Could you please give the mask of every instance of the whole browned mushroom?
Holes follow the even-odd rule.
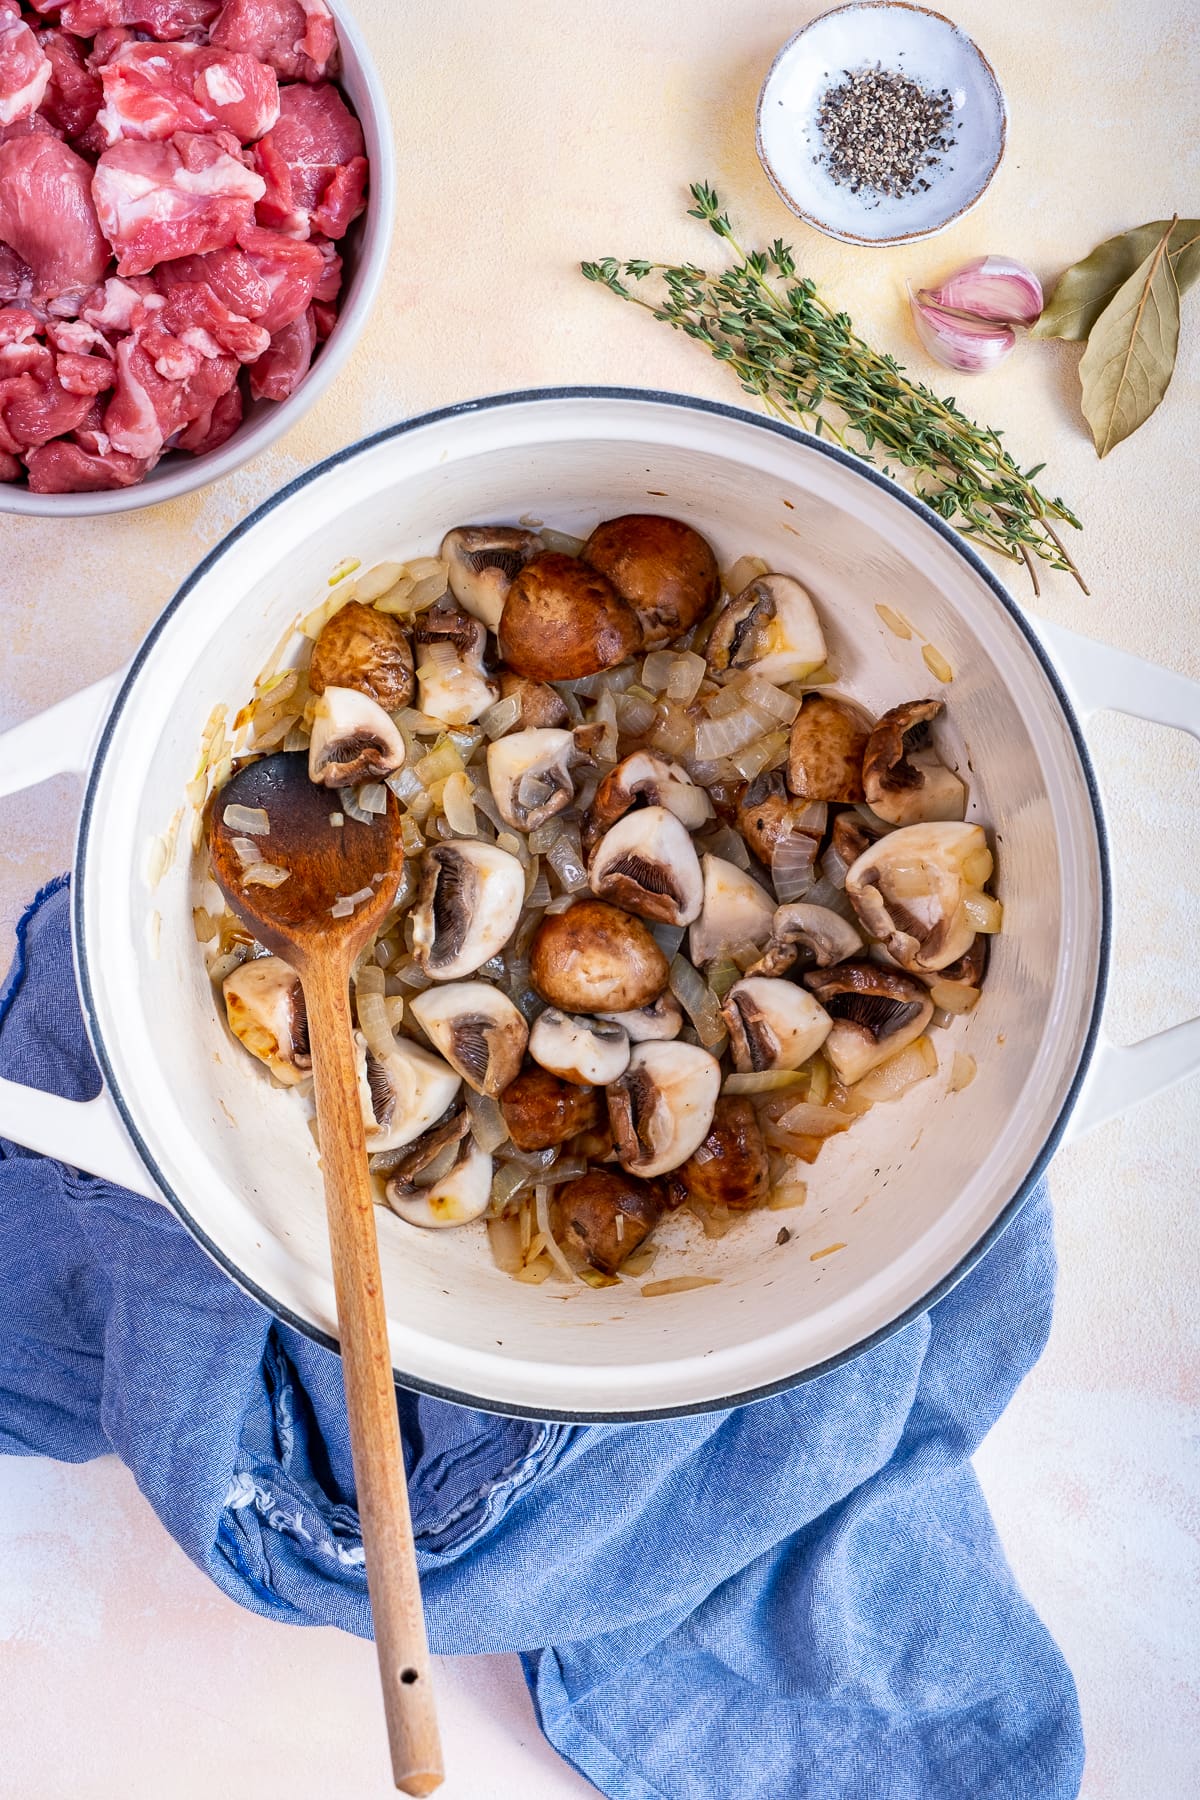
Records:
[[[353,689],[366,694],[389,713],[408,705],[414,690],[414,664],[409,638],[397,619],[359,601],[351,601],[326,622],[317,639],[309,667],[309,685],[313,693],[320,694],[328,687]]]
[[[547,682],[535,681],[506,670],[499,675],[501,699],[515,697],[519,700],[521,709],[516,724],[525,728],[554,728],[566,725],[569,719],[567,706],[559,694]]]
[[[529,561],[513,581],[502,612],[497,632],[502,659],[518,674],[537,681],[578,679],[620,664],[640,646],[641,632],[636,615],[602,574],[574,558],[558,552],[547,552]]]
[[[803,979],[834,1022],[822,1047],[839,1080],[850,1085],[922,1034],[933,1015],[933,1003],[924,985],[901,971],[865,961],[849,961],[809,972]]]
[[[794,795],[813,801],[855,803],[864,800],[863,762],[872,722],[860,708],[845,700],[818,692],[805,694],[791,729],[788,765],[788,785]]]
[[[625,1012],[648,1006],[666,988],[669,970],[667,958],[645,924],[619,908],[598,900],[580,900],[563,913],[548,915],[538,928],[530,949],[530,980],[535,992],[548,1003],[573,1013]]]
[[[706,540],[691,527],[676,519],[655,515],[630,514],[606,521],[595,528],[582,553],[583,560],[604,574],[637,615],[647,648],[662,645],[686,632],[718,599],[721,584],[715,556]]]
[[[751,1102],[743,1096],[725,1096],[718,1100],[710,1129],[698,1151],[677,1169],[664,1178],[668,1205],[677,1206],[690,1198],[704,1205],[719,1205],[735,1211],[749,1211],[764,1204],[770,1188],[769,1160],[757,1116]]]
[[[555,1147],[580,1133],[598,1130],[604,1119],[603,1094],[598,1090],[571,1083],[535,1065],[530,1065],[505,1089],[500,1098],[501,1111],[513,1142],[520,1151],[532,1151]]]
[[[937,700],[909,701],[891,709],[879,719],[868,739],[863,762],[863,782],[866,800],[875,813],[892,825],[902,826],[929,821],[962,820],[965,811],[966,790],[962,781],[943,763],[930,738],[930,723],[944,711],[943,703]]]
[[[559,1188],[551,1202],[550,1219],[556,1241],[567,1252],[583,1258],[606,1274],[613,1274],[644,1241],[661,1216],[664,1202],[657,1186],[618,1169],[594,1169]]]
[[[798,864],[806,859],[811,870],[826,826],[827,810],[824,804],[794,797],[789,793],[783,770],[777,769],[763,772],[744,785],[737,801],[734,816],[735,827],[758,860],[770,868],[782,845],[787,842],[796,853],[789,859]],[[808,840],[804,847],[792,843],[797,838]]]

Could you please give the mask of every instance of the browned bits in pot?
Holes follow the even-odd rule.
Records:
[[[500,620],[497,634],[502,658],[512,671],[536,681],[579,679],[621,663],[641,646],[641,631],[635,614],[603,575],[573,557],[549,551],[529,562],[512,583]]]
[[[749,1211],[766,1203],[770,1185],[769,1162],[757,1116],[750,1100],[743,1096],[725,1096],[718,1101],[711,1127],[699,1149],[681,1166],[664,1178],[668,1203],[676,1207],[688,1199],[737,1211]]]
[[[662,1214],[663,1202],[658,1186],[618,1170],[594,1170],[559,1188],[551,1204],[551,1224],[557,1241],[565,1251],[581,1256],[607,1274],[612,1274],[641,1245]]]
[[[330,618],[322,629],[313,650],[309,673],[309,687],[318,695],[328,687],[349,688],[364,693],[390,713],[410,703],[414,686],[414,662],[407,634],[395,618],[357,601],[351,601]]]
[[[720,579],[715,557],[706,540],[691,527],[675,519],[654,515],[630,514],[604,522],[595,528],[582,553],[583,560],[606,576],[618,593],[636,612],[647,648],[662,645],[690,629],[719,599]]]
[[[546,1149],[563,1143],[580,1133],[596,1130],[602,1123],[604,1112],[601,1092],[574,1084],[532,1064],[505,1090],[500,1099],[501,1111],[513,1142],[522,1151]]]
[[[542,999],[571,1013],[631,1011],[649,1005],[666,987],[670,965],[647,926],[621,909],[598,900],[580,900],[563,913],[547,915],[536,932],[530,952],[530,983]]]

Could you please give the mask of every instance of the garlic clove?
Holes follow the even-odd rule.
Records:
[[[967,264],[934,289],[921,291],[918,298],[958,313],[964,313],[976,319],[1030,327],[1040,316],[1044,304],[1042,287],[1036,275],[1024,265],[1007,257],[989,256]]]
[[[964,315],[927,299],[923,293],[913,293],[910,288],[910,304],[917,334],[925,348],[937,361],[950,368],[969,373],[985,372],[995,367],[1009,355],[1015,344],[1015,333],[1009,325]]]

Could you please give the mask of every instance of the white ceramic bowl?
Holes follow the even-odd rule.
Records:
[[[1067,1124],[1096,1040],[1108,953],[1108,894],[1103,829],[1081,732],[1056,666],[1070,669],[1081,704],[1115,704],[1196,729],[1199,687],[1057,630],[1040,637],[980,559],[924,506],[850,456],[788,427],[732,409],[666,395],[570,390],[487,400],[395,426],[303,475],[236,528],[185,582],[127,671],[0,740],[0,794],[62,769],[89,767],[75,868],[74,927],[80,995],[108,1092],[84,1107],[0,1082],[0,1133],[164,1197],[228,1273],[281,1317],[329,1342],[336,1330],[320,1177],[297,1097],[275,1088],[225,1032],[194,936],[187,817],[172,866],[155,889],[146,885],[147,848],[180,808],[213,703],[239,704],[284,627],[325,590],[326,571],[349,554],[371,562],[435,550],[448,525],[536,516],[582,536],[601,518],[637,507],[683,516],[711,537],[723,566],[752,551],[812,587],[843,685],[877,711],[933,687],[920,647],[932,641],[955,670],[946,690],[952,748],[971,765],[971,813],[995,827],[1005,919],[977,1011],[937,1037],[943,1072],[831,1142],[813,1169],[804,1209],[753,1214],[715,1245],[684,1215],[666,1221],[654,1277],[700,1270],[721,1276],[719,1286],[646,1299],[635,1281],[600,1291],[518,1285],[495,1269],[481,1229],[425,1233],[381,1212],[379,1230],[394,1367],[401,1382],[495,1409],[579,1418],[645,1416],[721,1406],[779,1388],[853,1354],[924,1309],[969,1267],[1019,1207]],[[1200,1062],[1200,1026],[1099,1056],[1077,1120],[1091,1122]],[[959,1047],[979,1065],[972,1085],[947,1095],[946,1074]],[[881,600],[905,614],[917,635],[902,642],[879,621]]]
[[[767,175],[786,204],[809,224],[837,240],[868,245],[895,244],[934,235],[968,212],[983,195],[1004,154],[1007,120],[1004,96],[991,67],[971,39],[947,17],[903,0],[862,0],[820,15],[788,41],[773,62],[759,97],[756,146]],[[952,130],[956,142],[927,176],[929,188],[895,198],[835,183],[826,165],[817,117],[824,94],[843,74],[878,65],[908,76],[930,91],[949,90],[954,106]]]
[[[218,450],[198,456],[168,452],[143,481],[129,488],[90,493],[36,495],[17,483],[0,483],[0,513],[72,518],[126,512],[176,498],[216,481],[274,443],[314,404],[344,366],[370,314],[387,264],[395,209],[395,168],[391,122],[384,88],[363,39],[343,0],[328,0],[337,24],[342,66],[338,79],[362,125],[370,171],[367,208],[338,245],[344,261],[344,280],[336,326],[293,395],[283,402],[251,401],[236,432]]]

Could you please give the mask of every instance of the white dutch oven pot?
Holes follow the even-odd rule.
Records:
[[[1068,1126],[1082,1130],[1200,1066],[1200,1021],[1118,1051],[1098,1035],[1108,957],[1109,895],[1103,821],[1077,716],[1107,706],[1196,732],[1200,715],[1198,684],[1043,623],[1034,628],[979,558],[931,512],[859,462],[802,433],[732,409],[669,396],[593,390],[518,395],[452,409],[379,434],[304,475],[234,530],[179,590],[129,668],[0,739],[0,794],[68,769],[87,772],[74,878],[74,944],[80,995],[106,1091],[86,1106],[0,1082],[0,1134],[166,1201],[228,1274],[281,1318],[332,1344],[335,1320],[318,1165],[296,1097],[276,1089],[225,1033],[194,937],[186,817],[172,867],[153,891],[146,882],[147,847],[180,807],[213,703],[239,704],[288,621],[315,603],[334,564],[433,552],[448,525],[533,515],[583,536],[599,518],[637,508],[688,518],[713,541],[723,566],[750,552],[800,577],[816,595],[841,683],[877,711],[936,687],[919,655],[926,639],[950,661],[949,739],[970,771],[971,813],[994,827],[1004,919],[978,1009],[937,1038],[943,1072],[832,1140],[813,1169],[805,1208],[753,1215],[717,1244],[702,1241],[690,1217],[669,1221],[653,1278],[702,1269],[720,1284],[650,1299],[632,1282],[600,1291],[516,1284],[494,1268],[481,1230],[425,1233],[378,1214],[395,1371],[400,1382],[494,1409],[585,1419],[672,1414],[756,1397],[831,1366],[917,1315],[967,1270],[1014,1215]],[[945,1076],[956,1047],[976,1058],[974,1083],[950,1094]],[[917,635],[902,642],[879,622],[879,601],[910,619]]]

